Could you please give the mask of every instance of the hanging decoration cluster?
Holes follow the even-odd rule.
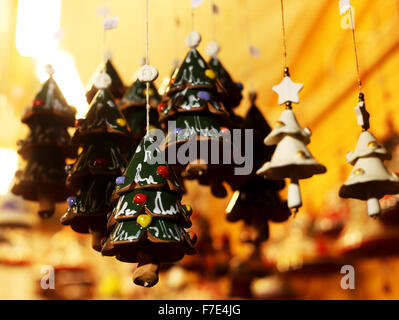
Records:
[[[252,89],[249,95],[250,107],[244,118],[235,113],[243,98],[243,85],[233,79],[218,57],[220,47],[215,38],[215,30],[206,51],[210,58],[207,62],[197,49],[202,36],[194,30],[194,12],[192,12],[192,31],[185,40],[189,49],[182,63],[174,70],[166,88],[159,93],[154,83],[158,76],[158,70],[149,63],[148,0],[146,0],[146,53],[145,58],[131,86],[126,88],[107,53],[89,82],[86,97],[90,105],[86,117],[75,121],[76,110],[67,103],[53,78],[54,69],[48,67],[49,77],[21,119],[31,129],[28,137],[18,142],[20,155],[27,161],[26,169],[17,171],[12,192],[26,199],[39,202],[39,216],[49,218],[55,210],[55,203],[67,200],[68,208],[61,219],[61,224],[70,226],[75,232],[92,234],[92,248],[107,256],[113,256],[122,262],[139,263],[133,273],[134,284],[152,288],[158,281],[161,264],[179,261],[186,255],[196,254],[196,235],[186,230],[191,227],[192,207],[181,202],[185,189],[182,180],[197,180],[199,184],[209,186],[213,195],[222,198],[228,194],[223,183],[228,183],[234,192],[225,211],[228,222],[244,222],[240,241],[252,244],[253,253],[243,269],[237,268],[235,275],[240,279],[243,270],[259,271],[262,267],[257,261],[261,260],[261,244],[269,238],[269,222],[284,222],[303,205],[298,181],[326,172],[326,168],[314,158],[306,146],[310,144],[311,130],[300,126],[293,110],[293,104],[298,104],[303,84],[292,82],[287,61],[287,51],[283,0],[281,4],[284,68],[283,80],[272,89],[278,96],[278,104],[286,106],[272,130],[257,106],[257,92]],[[359,102],[355,109],[358,123],[362,130],[355,151],[347,154],[347,162],[355,167],[339,192],[340,197],[367,200],[369,215],[375,217],[381,213],[379,201],[385,194],[399,194],[399,176],[388,172],[382,161],[391,159],[391,155],[369,130],[370,125],[361,85],[353,19],[349,0],[340,0],[341,13],[349,11],[356,62],[359,90]],[[224,155],[220,152],[215,156],[212,143],[218,145],[218,150],[233,150],[235,146],[231,139],[225,139],[233,129],[253,129],[253,173],[241,176],[233,174],[234,165],[223,163]],[[228,241],[225,241],[222,269],[225,275],[230,257]],[[152,129],[162,129],[167,132],[166,138],[155,148],[156,134]],[[117,18],[104,19],[104,31],[117,27]],[[208,227],[200,244],[212,252]],[[285,186],[284,179],[289,179],[287,202],[282,200],[279,193]],[[220,11],[211,1],[211,19]],[[66,129],[75,124],[76,130],[71,139]],[[251,57],[259,56],[259,51],[250,44]],[[208,152],[189,153],[189,146]],[[192,1],[192,8],[199,6],[203,1]],[[201,256],[190,263],[198,267]],[[168,121],[174,121],[175,127],[169,127]],[[187,163],[181,164],[181,158],[187,158]],[[242,135],[241,146],[246,143]]]

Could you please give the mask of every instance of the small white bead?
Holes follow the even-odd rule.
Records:
[[[47,64],[46,63],[45,68],[46,73],[50,75],[51,76],[53,75],[55,71],[52,65],[51,64]]]
[[[208,45],[206,49],[207,56],[208,55],[214,57],[217,55],[220,50],[220,48],[219,44],[215,41],[211,41]]]
[[[111,51],[110,50],[106,50],[104,53],[104,59],[107,60],[111,59],[113,55]]]
[[[305,134],[309,137],[312,135],[312,131],[308,128],[307,127],[305,128],[304,129]]]
[[[94,86],[98,89],[105,89],[109,87],[112,81],[110,76],[106,73],[102,72],[96,76],[94,83]]]
[[[201,36],[198,32],[194,31],[187,36],[186,41],[186,45],[191,48],[196,48],[199,44],[201,41]]]
[[[143,65],[138,72],[138,77],[139,81],[144,82],[151,82],[157,79],[158,75],[158,70],[154,67],[150,65]]]

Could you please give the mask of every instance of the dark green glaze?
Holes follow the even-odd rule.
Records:
[[[179,68],[174,82],[169,85],[168,91],[179,89],[189,83],[191,86],[208,87],[215,87],[215,79],[208,78],[205,74],[205,70],[210,69],[210,67],[204,59],[197,50],[194,48],[189,51],[180,67]]]
[[[233,80],[228,72],[220,61],[217,57],[212,57],[209,61],[209,65],[215,72],[223,87],[226,89],[227,93],[224,97],[223,101],[225,105],[228,109],[237,107],[240,103],[242,99],[242,88],[238,87],[236,83]]]
[[[125,92],[125,87],[122,80],[112,62],[111,59],[106,59],[104,67],[104,62],[100,63],[88,84],[90,88],[86,94],[87,101],[90,103],[98,90],[94,85],[94,81],[97,75],[105,69],[105,71],[111,78],[111,84],[109,90],[114,98],[117,100],[121,99]]]
[[[74,124],[76,109],[70,107],[54,79],[51,76],[43,85],[32,102],[32,106],[27,108],[23,117],[22,121],[28,125],[32,125],[44,122],[48,124],[68,126],[73,126]],[[34,102],[40,100],[44,103],[38,105],[33,105]]]
[[[119,189],[125,188],[135,184],[138,188],[156,186],[168,189],[167,181],[168,179],[177,190],[183,192],[183,188],[170,167],[165,162],[150,164],[156,160],[153,158],[161,152],[159,148],[154,149],[154,153],[151,153],[149,148],[153,143],[153,138],[149,135],[143,137],[143,138],[136,150],[134,155],[131,159],[127,168],[123,175],[125,179],[124,183],[118,186]],[[158,166],[162,166],[160,165],[169,167],[171,173],[167,180],[159,174],[157,172]]]
[[[65,160],[63,155],[57,148],[41,147],[37,147],[31,154],[25,169],[17,171],[15,175],[16,180],[12,190],[14,194],[19,195],[28,200],[35,201],[37,200],[37,191],[39,187],[44,188],[50,187],[52,190],[51,194],[54,200],[58,202],[65,200],[69,193],[65,185],[65,180],[66,176],[64,168],[65,166]]]
[[[115,208],[113,214],[116,220],[121,220],[137,218],[138,215],[143,214],[147,211],[150,215],[173,220],[179,219],[183,226],[187,228],[191,226],[191,224],[187,218],[190,214],[185,207],[180,204],[180,200],[181,196],[173,192],[163,191],[156,191],[149,189],[136,189],[120,197],[118,203]],[[138,194],[147,196],[147,201],[144,203],[136,203],[133,198]]]
[[[151,158],[149,148],[154,141],[151,136],[147,135],[141,141],[124,174],[125,180],[123,184],[117,187],[116,193],[124,187],[125,191],[119,194],[118,202],[110,218],[109,224],[113,229],[103,248],[103,255],[115,255],[119,260],[131,262],[137,261],[137,252],[141,250],[153,255],[162,262],[177,261],[185,254],[191,254],[195,252],[192,241],[183,228],[192,226],[189,217],[192,213],[180,203],[182,189],[173,172],[165,163],[157,164],[150,164]],[[136,221],[140,215],[148,215],[152,218],[149,226],[143,227]],[[160,164],[169,168],[170,176],[165,178],[156,172]],[[141,201],[136,197],[141,196]],[[173,189],[168,183],[172,183]],[[134,189],[128,188],[134,185]]]
[[[135,149],[142,139],[146,132],[146,119],[147,115],[146,108],[146,84],[137,79],[128,89],[118,105],[120,109],[126,119],[132,136],[131,151],[128,157],[129,159],[133,154]],[[158,104],[161,102],[161,98],[154,84],[150,82],[150,93],[153,93],[149,96],[151,105],[149,123],[152,128],[160,128],[157,109]]]
[[[176,120],[176,125],[177,131],[173,132],[169,132],[166,138],[165,143],[167,146],[171,143],[179,143],[187,141],[193,138],[197,139],[202,138],[219,140],[221,133],[221,129],[218,122],[216,118],[209,115],[201,115],[189,113],[181,113]]]
[[[106,226],[106,214],[112,210],[111,201],[111,197],[115,184],[115,176],[103,176],[95,176],[83,182],[79,191],[76,197],[76,201],[67,211],[61,219],[62,224],[67,225],[71,225],[72,229],[80,233],[88,233],[91,226],[102,221],[104,226]]]
[[[31,154],[35,149],[36,147],[49,146],[59,147],[62,151],[65,156],[73,159],[76,155],[76,147],[72,145],[70,137],[67,128],[61,127],[50,126],[46,124],[38,124],[31,127],[31,131],[27,137],[23,140],[18,143],[19,147],[18,153],[25,159],[29,159]]]
[[[120,102],[120,105],[125,106],[123,105],[131,106],[135,105],[146,106],[146,83],[141,82],[137,79],[126,91]],[[150,97],[150,103],[152,107],[156,107],[161,101],[161,97],[158,93],[157,89],[153,83],[150,83],[150,92],[154,93],[148,97]]]
[[[68,173],[67,186],[76,191],[76,201],[68,209],[60,221],[65,225],[70,225],[73,230],[80,233],[85,233],[95,231],[107,236],[106,228],[107,222],[107,215],[112,209],[111,197],[115,184],[115,179],[122,174],[126,166],[126,161],[121,149],[125,144],[128,138],[128,131],[126,127],[118,123],[118,119],[123,119],[110,92],[106,88],[97,91],[85,119],[79,121],[74,137],[75,142],[79,143],[81,150],[77,159]],[[93,249],[100,250],[100,244],[93,242]]]
[[[106,175],[119,176],[123,171],[126,165],[125,159],[122,157],[120,149],[113,139],[106,135],[99,135],[97,141],[84,145],[82,152],[79,155],[76,161],[69,172],[68,179],[68,183],[74,186],[79,185],[84,178],[88,175]],[[100,164],[99,166],[98,159],[100,159]],[[105,166],[101,164],[105,162]]]
[[[51,76],[43,85],[33,101],[31,107],[27,108],[22,118],[22,122],[28,124],[31,131],[27,137],[18,143],[20,155],[28,161],[24,170],[17,171],[15,175],[16,179],[11,191],[15,194],[19,195],[28,200],[37,201],[40,193],[47,194],[50,199],[56,202],[64,201],[70,193],[65,184],[66,174],[64,169],[66,157],[74,157],[76,154],[76,147],[72,145],[70,137],[67,131],[67,127],[74,125],[76,109],[69,106],[54,79]]]
[[[119,119],[124,119],[117,106],[110,92],[106,89],[101,89],[96,94],[84,119],[80,121],[76,132],[74,138],[78,142],[86,136],[84,135],[90,135],[99,131],[106,131],[114,135],[124,136],[127,137],[129,133],[126,126],[122,126],[116,121]]]

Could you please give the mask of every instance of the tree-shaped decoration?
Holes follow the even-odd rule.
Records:
[[[226,90],[228,94],[224,96],[223,102],[225,106],[228,110],[235,108],[241,103],[242,97],[243,84],[239,82],[234,82],[232,78],[219,59],[217,55],[220,50],[220,47],[218,43],[213,41],[208,44],[206,52],[210,57],[209,64],[212,69],[216,74],[221,83]]]
[[[279,191],[284,187],[284,182],[276,180],[268,180],[256,175],[254,171],[242,185],[231,185],[235,191],[226,210],[226,219],[231,222],[244,221],[244,230],[241,235],[241,241],[257,244],[268,239],[269,231],[268,220],[275,222],[281,222],[287,220],[291,213],[287,206],[287,203],[282,201],[279,195]],[[275,148],[274,146],[264,146],[263,140],[271,131],[270,127],[259,110],[255,103],[256,99],[256,92],[251,92],[250,96],[251,106],[244,120],[244,128],[254,130],[253,145],[253,164],[255,169],[261,167],[264,162],[270,160]]]
[[[112,96],[107,89],[111,80],[107,74],[101,73],[97,75],[96,84],[97,92],[84,119],[80,119],[77,123],[77,129],[73,137],[73,141],[80,146],[81,150],[76,161],[73,165],[66,168],[68,174],[67,185],[71,190],[75,191],[76,195],[68,198],[68,210],[61,219],[62,224],[71,226],[73,230],[79,233],[92,233],[92,242],[93,248],[99,251],[101,250],[101,239],[107,235],[107,213],[112,209],[110,198],[115,186],[115,179],[122,173],[126,166],[126,160],[121,156],[122,149],[129,139],[125,121],[117,108]]]
[[[222,97],[226,92],[214,72],[196,49],[202,37],[196,32],[191,32],[186,41],[187,45],[191,48],[177,72],[176,77],[172,78],[163,98],[164,103],[158,106],[160,122],[166,127],[168,121],[175,121],[176,129],[168,133],[164,142],[167,153],[173,145],[172,152],[178,152],[181,145],[191,140],[197,144],[197,150],[208,150],[207,156],[197,153],[185,166],[182,176],[186,179],[198,179],[200,183],[209,184],[214,195],[219,196],[226,196],[216,172],[221,166],[220,158],[216,165],[211,163],[212,154],[210,146],[212,141],[222,143],[222,137],[223,129],[220,125],[220,120],[229,115],[222,102]],[[222,151],[218,154],[222,157]]]
[[[99,64],[88,83],[87,87],[86,98],[89,104],[90,103],[98,90],[95,85],[95,82],[99,73],[105,72],[110,76],[112,81],[108,89],[114,98],[117,103],[123,96],[125,92],[126,88],[121,78],[113,64],[110,57],[107,57],[104,61]]]
[[[66,174],[64,170],[66,157],[75,157],[76,150],[71,144],[67,128],[74,125],[76,111],[73,107],[69,106],[52,76],[54,70],[49,66],[48,71],[50,75],[49,79],[45,82],[33,101],[31,106],[26,109],[21,121],[28,125],[31,131],[26,139],[19,141],[19,152],[22,157],[27,160],[27,164],[24,170],[20,170],[16,172],[16,182],[12,189],[13,194],[22,196],[26,200],[39,201],[39,215],[43,218],[49,218],[54,212],[55,206],[55,202],[64,202],[70,193],[65,185]]]
[[[102,251],[103,255],[115,255],[118,260],[125,262],[139,262],[138,266],[133,275],[133,281],[138,285],[150,287],[158,283],[158,273],[161,262],[172,262],[180,260],[186,254],[194,254],[195,235],[189,236],[184,229],[191,226],[190,216],[192,212],[191,207],[180,203],[183,190],[181,185],[170,167],[165,163],[155,161],[161,151],[157,149],[152,150],[152,145],[155,141],[149,132],[142,140],[123,175],[118,178],[117,185],[112,197],[118,202],[108,221],[108,227],[112,232],[105,242]]]
[[[280,180],[286,178],[290,178],[290,183],[288,189],[288,206],[292,211],[297,212],[302,205],[301,195],[299,185],[299,180],[309,178],[316,174],[321,174],[326,172],[326,168],[321,164],[315,160],[310,152],[306,147],[310,142],[311,131],[307,128],[303,129],[300,126],[292,109],[292,103],[299,103],[298,92],[303,88],[303,84],[294,83],[289,76],[289,70],[285,67],[284,77],[283,81],[272,89],[279,95],[279,105],[285,104],[285,108],[271,133],[265,138],[264,143],[267,145],[277,145],[276,149],[270,161],[265,163],[256,173],[268,179],[275,179]]]
[[[364,93],[359,93],[359,103],[355,108],[358,124],[362,127],[363,131],[360,135],[354,152],[349,152],[346,157],[347,162],[354,166],[349,177],[340,189],[339,192],[340,197],[347,198],[353,198],[361,200],[367,200],[368,212],[369,216],[376,217],[380,215],[381,211],[379,201],[384,195],[395,194],[399,194],[399,177],[394,173],[389,173],[382,161],[391,159],[391,155],[381,144],[372,133],[368,132],[369,126],[369,114],[366,109],[364,101]]]
[[[146,83],[142,82],[137,78],[130,87],[126,91],[119,104],[119,110],[122,112],[126,119],[132,135],[132,145],[130,150],[134,151],[145,134],[146,130]],[[161,102],[161,98],[154,84],[151,81],[149,89],[150,105],[151,106],[150,113],[150,126],[159,128],[157,107]]]

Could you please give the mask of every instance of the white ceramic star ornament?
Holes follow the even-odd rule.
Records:
[[[278,104],[280,105],[284,104],[288,102],[297,103],[299,103],[299,95],[298,97],[299,92],[304,88],[303,84],[293,82],[289,76],[288,70],[286,70],[285,75],[282,81],[277,85],[272,87],[272,90],[277,93],[279,97],[278,100]]]

